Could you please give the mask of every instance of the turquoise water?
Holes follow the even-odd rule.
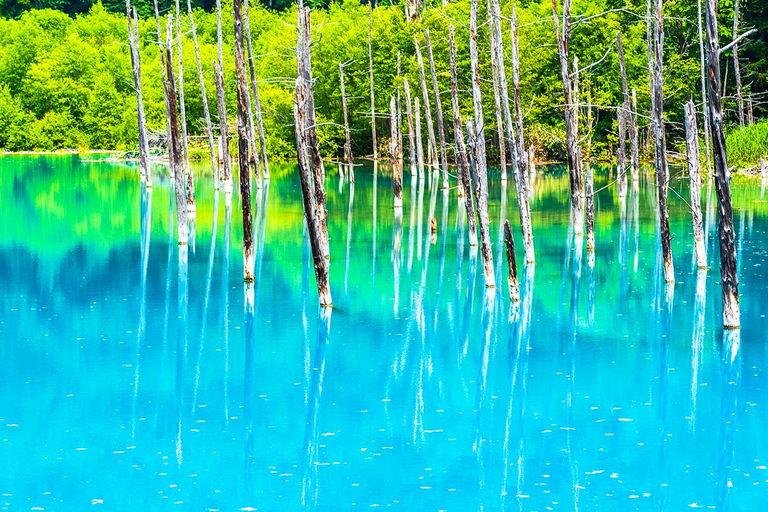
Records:
[[[340,510],[382,507],[405,510],[571,510],[575,509],[676,510],[691,507],[738,511],[759,510],[768,500],[768,409],[765,399],[768,284],[765,267],[768,216],[759,181],[737,178],[733,184],[742,299],[742,330],[733,336],[722,333],[714,193],[703,191],[710,271],[695,270],[688,207],[674,192],[669,199],[677,284],[664,287],[656,233],[655,192],[646,174],[623,206],[610,185],[596,199],[597,252],[592,266],[585,248],[568,235],[568,182],[561,166],[539,167],[532,200],[537,266],[523,268],[514,188],[491,176],[490,212],[497,282],[496,292],[484,289],[480,256],[470,250],[456,194],[405,179],[402,227],[395,225],[388,169],[359,168],[354,189],[331,169],[327,178],[333,311],[319,312],[296,171],[275,164],[269,188],[254,196],[257,284],[249,291],[242,282],[242,223],[237,192],[231,202],[212,191],[210,173],[197,169],[198,211],[186,261],[174,240],[171,185],[158,165],[152,194],[140,189],[135,166],[67,157],[0,157],[0,505],[7,510],[81,510],[93,505],[114,510]],[[516,228],[523,302],[509,305],[499,226],[504,217]],[[607,167],[598,167],[597,188],[612,181]],[[687,198],[687,181],[674,180],[671,187]],[[437,218],[438,235],[431,239],[430,218]],[[247,292],[254,296],[253,313],[244,306]]]

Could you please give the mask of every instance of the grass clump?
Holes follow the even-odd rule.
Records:
[[[744,169],[759,165],[761,157],[768,159],[768,119],[763,119],[755,124],[731,130],[726,134],[726,145],[729,166],[738,169]]]

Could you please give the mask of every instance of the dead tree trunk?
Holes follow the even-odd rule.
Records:
[[[500,23],[501,14],[498,0],[492,0],[495,50],[497,64],[499,68],[499,78],[502,108],[504,115],[504,122],[518,200],[520,218],[526,262],[531,264],[535,263],[535,258],[528,188],[528,174],[522,170],[526,168],[521,162],[523,157],[519,152],[520,148],[517,141],[516,126],[513,122],[509,101]]]
[[[418,97],[414,98],[415,120],[415,129],[418,169],[420,179],[424,179],[424,161],[423,142],[421,130],[421,122],[420,105]]]
[[[443,115],[437,78],[432,49],[429,34],[429,29],[425,30],[425,41],[429,64],[434,95],[435,95],[435,110],[438,129],[438,134],[440,142],[440,161],[443,177],[442,186],[447,189],[449,186],[447,166],[447,156],[446,141],[444,127]]]
[[[707,264],[701,207],[701,192],[700,153],[695,105],[692,99],[684,105],[685,115],[687,158],[690,186],[691,206],[695,252],[698,268],[706,268]]]
[[[348,120],[347,105],[347,99],[345,93],[344,68],[343,63],[340,63],[339,66],[342,101],[343,116],[345,133],[344,156],[345,164],[348,170],[350,181],[350,183],[354,183],[353,159],[351,147],[351,138]]]
[[[616,37],[622,84],[623,98],[623,102],[621,107],[618,111],[618,122],[619,138],[617,154],[618,184],[619,197],[626,197],[627,191],[626,162],[626,145],[627,125],[633,126],[629,120],[630,110],[630,98],[627,77],[626,66],[622,41],[621,32],[617,32]],[[630,132],[630,140],[633,136]]]
[[[221,0],[216,0],[217,18],[217,53],[219,65],[221,66],[223,72],[223,48],[222,25],[222,19]]]
[[[409,157],[411,173],[413,175],[417,174],[416,159],[416,154],[413,112],[411,100],[411,96],[409,84],[407,79],[404,79],[404,88],[406,104],[406,110],[408,127],[409,147]]]
[[[504,137],[504,127],[502,113],[499,83],[499,68],[495,48],[495,31],[492,22],[489,26],[489,36],[492,71],[493,78],[492,79],[494,95],[494,103],[496,116],[499,150],[499,161],[501,172],[501,180],[507,180],[507,174],[506,151]],[[490,0],[487,0],[487,7],[489,18],[492,14]]]
[[[182,132],[182,146],[184,157],[184,166],[188,176],[187,189],[187,197],[188,205],[192,204],[192,211],[194,211],[194,184],[189,166],[188,145],[187,137],[186,110],[184,95],[184,79],[181,25],[181,18],[180,13],[179,0],[175,0],[176,20],[176,42],[178,46],[177,56],[178,60],[178,92],[179,100],[180,120]]]
[[[216,157],[216,151],[212,125],[210,115],[208,100],[205,87],[204,78],[200,56],[195,24],[191,4],[191,0],[187,0],[187,5],[196,57],[198,76],[201,89],[202,102],[204,118],[206,125],[209,147],[211,155],[212,170],[216,184],[216,189],[218,189],[218,175]]]
[[[699,39],[700,61],[701,86],[702,104],[702,112],[704,121],[705,151],[708,172],[711,177],[712,174],[712,168],[710,152],[710,123],[708,109],[706,68],[704,42],[704,32],[702,24],[702,9],[701,5],[702,0],[697,0],[697,23]]]
[[[738,44],[734,42],[738,39],[739,17],[739,0],[734,0],[733,38],[734,43],[732,49],[733,53],[734,73],[738,105],[738,114],[740,127],[743,128],[745,124],[744,103],[742,90],[740,66],[738,54]]]
[[[733,219],[733,208],[730,187],[730,172],[728,167],[723,124],[720,88],[719,42],[717,28],[717,0],[706,0],[707,53],[709,105],[709,114],[714,156],[715,185],[718,201],[719,239],[721,266],[722,298],[723,304],[723,320],[725,328],[738,328],[740,324],[740,312],[738,288],[737,263]]]
[[[517,269],[514,248],[514,241],[508,220],[505,220],[504,227],[504,237],[506,248],[506,253],[509,270],[508,282],[510,298],[511,302],[518,302],[520,299],[519,284],[517,274]]]
[[[254,112],[251,93],[251,88],[247,80],[246,82],[248,88],[246,98],[246,102],[248,126],[248,135],[250,143],[249,148],[249,161],[253,169],[257,188],[262,189],[262,181],[259,150],[256,141],[256,124],[254,120]],[[247,59],[251,83],[255,83],[255,74],[254,65],[252,57],[253,54],[250,33],[249,10],[249,5],[248,0],[244,0],[243,22],[245,39],[244,43],[247,50]]]
[[[518,28],[516,10],[516,4],[513,4],[513,15],[511,23],[512,64],[513,96],[515,107],[516,138],[518,149],[520,174],[525,174],[527,182],[528,164],[528,160],[526,157],[526,149],[524,136],[523,117],[520,89],[520,66],[518,36]],[[500,41],[497,45],[502,43]]]
[[[476,171],[475,188],[481,239],[481,251],[483,258],[485,284],[487,288],[495,287],[495,276],[489,226],[488,207],[488,195],[484,121],[480,83],[480,77],[478,65],[477,22],[478,0],[472,0],[470,22],[470,52],[473,100],[475,117],[474,124],[476,139],[475,143],[476,163]]]
[[[395,210],[402,210],[402,170],[398,137],[397,114],[396,101],[393,95],[390,102],[390,133],[391,137],[390,146],[390,155],[392,167],[392,178],[394,202],[394,206]]]
[[[371,5],[369,2],[368,9],[368,44],[369,66],[370,90],[371,114],[371,127],[373,146],[373,159],[378,160],[378,153],[376,131],[375,97],[374,94],[374,80],[372,58],[372,46],[371,23]]]
[[[571,188],[571,202],[574,232],[577,236],[583,234],[583,216],[581,200],[581,181],[578,157],[577,123],[578,123],[576,107],[573,103],[571,98],[572,88],[569,69],[569,45],[571,25],[571,0],[564,0],[563,12],[562,33],[560,29],[557,11],[557,0],[552,0],[553,14],[564,93],[564,111],[566,135],[566,146]]]
[[[249,5],[248,0],[245,1],[245,31],[247,43],[249,67],[250,73],[252,98],[251,123],[254,114],[255,116],[259,139],[259,152],[260,158],[254,157],[257,163],[260,161],[264,180],[270,180],[269,173],[265,134],[263,122],[263,117],[255,72],[255,66],[249,17]],[[255,132],[254,135],[254,152],[256,151],[255,142]]]
[[[243,9],[242,0],[234,0],[233,6],[234,16],[235,58],[237,82],[237,120],[239,177],[243,219],[243,247],[244,281],[249,283],[254,281],[253,227],[252,222],[249,150],[251,141],[248,136],[248,84],[245,66],[245,52],[243,42]]]
[[[169,99],[167,96],[167,91],[165,86],[166,80],[166,74],[165,53],[163,49],[163,40],[160,22],[157,0],[154,0],[154,5],[158,47],[160,52],[161,72],[161,78],[163,82],[163,93],[166,116],[166,142],[169,161],[169,168],[171,175],[173,172],[173,167],[171,164],[170,123],[170,110]]]
[[[659,217],[661,230],[661,240],[664,263],[664,275],[666,283],[673,283],[675,279],[670,237],[669,214],[667,205],[668,185],[668,173],[665,130],[663,115],[663,47],[664,39],[662,6],[664,0],[654,0],[654,50],[652,91],[653,99],[653,113],[655,140],[656,171],[658,194]]]
[[[214,70],[214,76],[217,92],[217,100],[219,116],[220,139],[221,141],[219,157],[222,163],[219,172],[219,181],[226,192],[232,192],[232,187],[231,168],[228,141],[228,128],[223,75],[221,63],[213,62]]]
[[[454,33],[454,27],[452,24],[449,28],[450,56],[451,88],[451,94],[454,130],[456,150],[455,158],[460,180],[460,188],[463,192],[466,206],[467,222],[470,246],[477,246],[478,243],[474,209],[472,199],[472,185],[470,179],[469,164],[467,154],[467,149],[464,141],[461,116],[459,111],[457,78],[456,63],[456,51]]]
[[[595,251],[594,218],[594,194],[593,171],[592,166],[588,163],[587,165],[585,186],[586,218],[587,251],[591,253]]]
[[[403,146],[402,119],[401,88],[400,90],[401,67],[401,55],[398,51],[397,62],[397,123],[398,141],[400,150],[401,164],[402,166]]]
[[[178,110],[173,67],[173,55],[172,16],[169,15],[165,50],[166,80],[164,85],[169,102],[169,109],[168,113],[170,121],[169,148],[171,171],[175,177],[175,193],[177,216],[178,245],[186,245],[188,241],[188,235],[187,206],[185,194],[183,162],[183,156],[178,115]]]
[[[427,164],[437,168],[438,164],[436,143],[429,99],[429,94],[426,82],[424,66],[419,44],[417,36],[414,38],[417,60],[419,69],[421,89],[422,91],[423,105],[425,113],[425,120],[427,128],[428,143],[426,160]]]
[[[149,152],[148,137],[141,85],[139,35],[138,18],[134,7],[132,15],[129,0],[126,0],[126,13],[128,22],[129,36],[129,44],[130,50],[135,92],[137,101],[137,112],[138,134],[139,153],[140,173],[141,179],[145,182],[147,187],[152,187],[151,173],[149,163]]]
[[[632,92],[632,109],[630,117],[630,145],[632,177],[633,182],[639,181],[639,157],[638,134],[638,123],[637,104],[636,91],[633,87]]]

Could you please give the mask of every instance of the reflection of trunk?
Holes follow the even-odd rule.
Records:
[[[704,242],[703,225],[701,206],[701,192],[700,163],[699,158],[700,154],[696,116],[696,109],[692,99],[684,105],[685,113],[686,141],[688,170],[690,182],[691,207],[693,226],[694,243],[697,265],[700,269],[706,268],[706,251]]]
[[[436,118],[438,129],[438,134],[440,141],[440,161],[443,177],[443,188],[448,188],[449,184],[448,180],[447,165],[446,140],[444,128],[443,115],[438,84],[431,43],[429,36],[429,29],[425,30],[425,41],[428,58],[435,101]]]
[[[143,342],[146,338],[146,314],[147,310],[146,303],[147,275],[151,234],[151,204],[152,188],[147,188],[141,192],[141,202],[140,206],[141,214],[141,236],[140,241],[141,255],[140,278],[140,301],[139,322],[137,332],[137,337],[135,351],[136,356],[134,366],[134,385],[132,405],[132,424],[131,435],[132,439],[135,437],[138,395],[140,376],[141,351]]]
[[[705,332],[706,318],[706,283],[707,273],[706,269],[699,269],[697,272],[696,289],[691,355],[691,408],[690,421],[692,429],[695,431],[695,427],[697,408],[697,396],[699,381],[699,373],[703,358],[703,345]]]
[[[176,389],[178,413],[176,440],[176,454],[177,464],[181,465],[183,461],[183,453],[181,431],[182,433],[182,414],[184,399],[184,380],[187,350],[187,324],[188,302],[188,245],[179,245],[177,305],[178,309],[177,332],[177,348]]]
[[[708,85],[709,95],[709,114],[714,156],[715,186],[718,202],[719,237],[723,307],[723,320],[725,328],[734,328],[740,326],[740,314],[736,257],[734,238],[733,213],[730,185],[730,174],[728,166],[723,126],[720,87],[719,46],[717,28],[717,5],[715,0],[707,0],[707,60],[709,81]]]
[[[224,384],[223,394],[225,423],[228,427],[229,421],[229,357],[229,266],[230,260],[229,256],[231,228],[232,198],[232,194],[225,194],[225,228],[223,244],[222,283],[222,330],[224,346]]]
[[[477,232],[475,222],[475,213],[472,201],[472,187],[469,176],[469,166],[466,147],[464,140],[461,117],[459,109],[456,64],[456,52],[454,36],[454,28],[452,24],[449,28],[450,54],[451,84],[451,92],[454,130],[456,149],[455,159],[458,170],[460,187],[459,190],[464,193],[469,233],[469,240],[470,246],[477,246]]]
[[[516,302],[520,300],[519,285],[517,275],[517,269],[514,248],[514,241],[508,220],[505,220],[504,225],[504,239],[506,246],[506,252],[509,270],[508,282],[509,286],[510,300]]]
[[[729,497],[733,483],[732,479],[734,450],[734,437],[737,430],[736,421],[739,402],[739,390],[741,383],[740,329],[724,330],[723,341],[721,391],[721,414],[720,421],[722,442],[717,471],[717,492],[716,505],[718,510],[728,510]],[[712,133],[714,145],[717,137],[713,129]],[[714,162],[717,166],[717,156]]]

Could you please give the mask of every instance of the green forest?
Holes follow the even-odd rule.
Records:
[[[1,0],[0,21],[0,150],[13,151],[72,149],[132,150],[137,142],[136,101],[133,89],[125,4],[119,1]],[[586,134],[585,157],[609,158],[617,141],[616,106],[622,102],[620,71],[615,47],[616,33],[622,31],[630,88],[636,88],[640,113],[650,108],[644,0],[576,0],[573,5],[574,24],[569,52],[587,69],[581,76],[582,104],[592,103],[590,120],[585,106],[581,116]],[[344,139],[338,63],[350,61],[344,72],[355,156],[371,155],[367,17],[368,5],[355,1],[313,3],[312,62],[320,142],[324,154],[333,159],[341,156]],[[448,26],[456,25],[460,106],[465,116],[472,110],[469,74],[469,0],[427,5],[417,23],[407,22],[401,1],[374,6],[372,18],[373,68],[380,146],[384,147],[389,129],[383,116],[405,77],[415,94],[419,90],[414,38],[424,41],[424,30],[430,31],[444,108],[450,110]],[[527,140],[533,142],[540,158],[561,159],[563,154],[562,91],[550,0],[520,0],[518,6],[521,70],[521,91]],[[269,153],[273,158],[290,158],[295,154],[293,128],[293,94],[295,81],[296,5],[277,0],[273,3],[253,3],[249,9],[257,73]],[[665,1],[664,104],[670,150],[684,150],[683,104],[691,97],[699,104],[701,95],[696,1],[687,0]],[[758,32],[739,44],[744,95],[752,100],[756,120],[768,113],[764,100],[768,85],[768,1],[742,1],[740,33],[755,27]],[[149,127],[152,132],[165,132],[165,111],[161,81],[160,58],[152,1],[135,2],[140,16],[142,89]],[[202,104],[186,0],[181,2],[182,16],[185,100],[189,135],[203,134]],[[211,113],[217,123],[213,63],[217,53],[215,1],[192,1]],[[497,152],[488,23],[481,27],[480,64],[491,157]],[[232,2],[224,0],[224,68],[228,113],[232,123],[236,114]],[[726,126],[731,130],[737,123],[731,53],[722,56]],[[733,27],[733,0],[720,0],[720,45],[731,42]],[[161,26],[176,4],[160,1]],[[502,1],[502,13],[511,16],[513,1]],[[504,37],[510,37],[510,22],[503,22]],[[398,52],[402,60],[402,77],[397,76]],[[649,131],[643,128],[640,141],[647,140]],[[648,124],[641,116],[641,129]]]

